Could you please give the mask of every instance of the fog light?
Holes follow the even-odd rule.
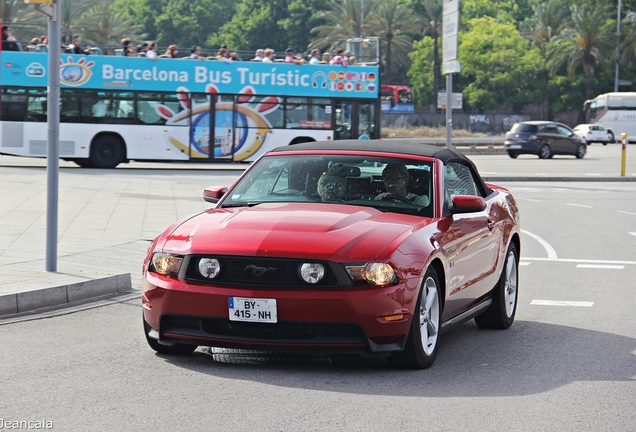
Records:
[[[325,269],[323,265],[319,263],[304,263],[299,267],[299,272],[302,279],[306,282],[311,284],[315,284],[322,280],[325,274]]]
[[[220,263],[217,259],[213,258],[200,258],[198,264],[198,270],[200,274],[204,277],[208,279],[212,279],[216,277],[220,273],[221,267]]]

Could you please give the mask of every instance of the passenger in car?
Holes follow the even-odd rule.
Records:
[[[327,173],[323,173],[320,178],[318,182],[317,192],[323,201],[330,201],[339,200],[343,196],[345,187],[345,178],[343,177]]]
[[[397,163],[389,163],[383,170],[382,175],[382,179],[386,192],[380,194],[376,196],[375,200],[391,200],[391,196],[396,196],[404,198],[414,204],[422,206],[428,206],[430,201],[428,196],[421,196],[408,192],[407,187],[409,180],[409,172],[405,165]]]

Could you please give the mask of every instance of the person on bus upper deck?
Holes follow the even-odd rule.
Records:
[[[132,48],[130,46],[131,40],[128,38],[123,38],[121,41],[121,48],[123,53],[125,53],[128,48]]]
[[[148,48],[144,56],[154,61],[158,58],[157,50],[158,48],[157,44],[154,42],[149,42],[148,44]]]
[[[232,63],[232,59],[230,57],[230,52],[229,48],[225,47],[221,47],[218,52],[217,57],[216,55],[217,60],[227,63]]]
[[[311,57],[308,63],[313,65],[315,64],[319,64],[321,59],[321,55],[319,50],[317,49],[313,49],[311,52]]]
[[[264,56],[262,62],[265,63],[272,63],[274,60],[275,51],[273,49],[269,48],[266,48],[264,52]]]
[[[191,53],[189,57],[191,59],[203,59],[205,58],[201,56],[200,48],[197,46],[193,46],[190,50]]]
[[[331,65],[340,65],[345,67],[349,64],[348,63],[344,55],[344,50],[339,48],[336,52],[336,56],[328,63]]]
[[[332,58],[332,57],[331,53],[327,52],[325,52],[324,54],[323,52],[322,58],[320,63],[323,64],[329,64]]]
[[[242,59],[237,55],[239,54],[235,51],[230,51],[230,59],[233,61],[242,61]]]
[[[251,60],[254,61],[263,61],[264,57],[264,50],[262,49],[257,49],[255,53],[255,57]]]
[[[306,60],[302,59],[297,59],[295,55],[295,51],[291,48],[286,49],[286,54],[285,61],[286,63],[299,64],[304,64]]]
[[[169,45],[165,52],[164,56],[171,58],[177,58],[178,50],[178,46],[175,44],[171,44],[173,45]]]
[[[12,35],[8,26],[4,25],[2,27],[2,51],[18,51],[19,49],[17,43],[17,39]]]
[[[80,35],[74,35],[72,41],[71,45],[68,46],[73,54],[83,54],[87,55],[91,52],[87,49],[82,49],[81,44],[82,40]]]

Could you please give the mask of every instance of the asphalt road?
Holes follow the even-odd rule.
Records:
[[[334,365],[327,359],[203,349],[183,358],[157,355],[146,345],[141,328],[141,308],[138,299],[104,301],[95,305],[0,326],[0,421],[46,421],[59,431],[202,430],[240,431],[385,430],[491,431],[496,430],[544,431],[633,431],[636,427],[636,325],[633,315],[636,305],[636,182],[505,182],[518,200],[522,218],[522,234],[519,305],[515,324],[507,331],[481,331],[471,322],[443,336],[437,361],[431,369],[423,371],[394,370],[383,360],[361,360],[351,366]],[[181,183],[202,183],[206,173],[180,174]],[[138,171],[117,172],[117,176],[140,178]],[[200,200],[197,188],[180,188],[185,191]],[[161,188],[160,178],[155,179],[156,188]]]

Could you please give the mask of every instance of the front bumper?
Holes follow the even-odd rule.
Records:
[[[323,290],[221,287],[164,277],[148,271],[142,280],[142,298],[144,318],[149,327],[148,336],[166,345],[181,343],[229,348],[306,352],[380,354],[403,349],[409,332],[413,308],[418,292],[418,282],[415,278],[402,284],[379,287],[354,287]],[[229,321],[228,298],[232,296],[239,297],[276,299],[278,319],[277,323],[261,323]],[[402,314],[403,318],[390,322],[384,318]]]

